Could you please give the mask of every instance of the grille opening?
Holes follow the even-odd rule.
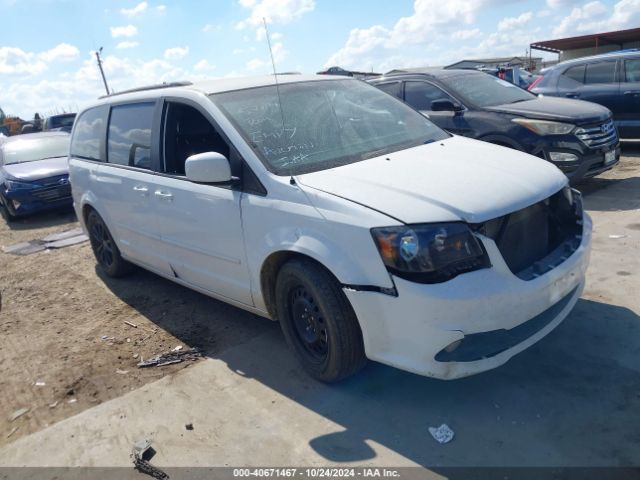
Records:
[[[617,131],[613,122],[610,118],[607,122],[593,126],[587,127],[580,127],[575,132],[576,136],[585,144],[589,147],[594,148],[609,146],[618,142],[618,138]]]
[[[493,239],[498,247],[506,264],[513,273],[523,280],[530,280],[539,276],[554,268],[567,259],[579,247],[582,237],[582,200],[578,191],[565,188],[547,199],[520,210],[482,224],[475,224],[473,229]]]

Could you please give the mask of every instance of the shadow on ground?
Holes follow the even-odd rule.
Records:
[[[640,465],[640,415],[640,318],[627,308],[581,299],[568,319],[546,338],[499,369],[469,378],[447,382],[417,376],[371,362],[358,376],[336,385],[324,385],[312,380],[301,370],[288,350],[277,324],[204,296],[144,271],[140,271],[131,277],[119,280],[104,279],[109,288],[124,301],[189,346],[201,348],[208,356],[224,361],[232,372],[256,380],[314,412],[342,426],[343,431],[309,439],[309,444],[319,455],[332,462],[376,461],[375,443],[436,471],[438,466],[545,466],[619,466]],[[456,432],[455,440],[447,445],[439,445],[430,437],[427,428],[446,423]],[[251,346],[242,344],[253,338]]]
[[[34,214],[24,217],[19,217],[10,222],[6,223],[11,230],[27,230],[53,227],[74,222],[77,220],[75,213],[72,207],[59,210]]]

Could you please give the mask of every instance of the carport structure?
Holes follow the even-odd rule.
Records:
[[[558,53],[560,61],[591,55],[610,52],[623,49],[640,48],[640,28],[630,29],[572,37],[536,42],[530,44],[530,49],[532,49],[548,52]]]

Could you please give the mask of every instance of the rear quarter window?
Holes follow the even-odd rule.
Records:
[[[88,109],[80,116],[76,123],[71,142],[70,150],[71,156],[86,159],[100,161],[104,161],[103,155],[105,144],[106,128],[108,112],[108,105]]]

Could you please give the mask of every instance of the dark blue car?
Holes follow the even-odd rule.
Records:
[[[515,149],[537,156],[552,163],[565,173],[574,184],[583,179],[597,175],[611,168],[619,161],[620,150],[617,132],[608,109],[590,102],[557,98],[539,97],[508,82],[479,71],[446,69],[424,69],[426,70],[386,75],[369,81],[374,85],[387,93],[397,97],[425,115],[438,126],[456,135],[464,136]]]
[[[611,53],[565,61],[543,71],[540,79],[535,81],[529,90],[536,94],[585,100],[597,103],[606,107],[613,113],[614,122],[622,139],[640,139],[640,51],[621,51]]]
[[[71,206],[72,201],[68,170],[69,134],[62,132],[46,132],[8,137],[0,146],[0,210],[7,221],[11,221],[17,217],[41,211]]]

